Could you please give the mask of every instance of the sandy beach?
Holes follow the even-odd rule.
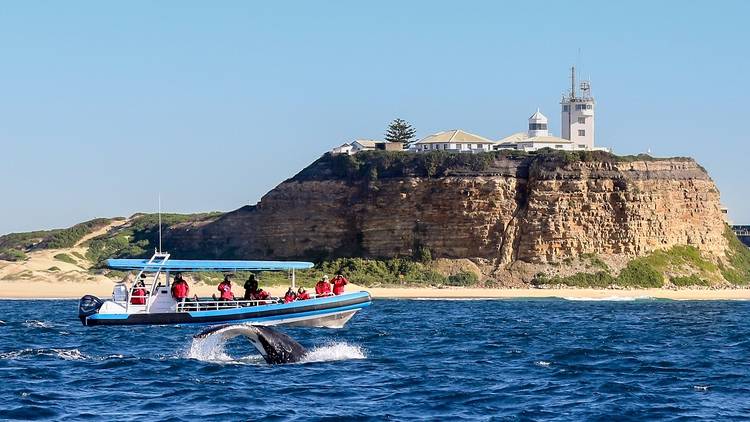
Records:
[[[721,289],[717,290],[695,289],[670,290],[664,289],[575,289],[571,288],[553,289],[504,289],[460,288],[367,288],[351,284],[346,291],[366,290],[375,298],[432,299],[447,299],[451,298],[462,299],[481,298],[496,299],[556,297],[573,300],[620,300],[646,298],[681,300],[750,300],[750,289]],[[101,278],[96,280],[76,282],[18,281],[0,281],[0,299],[42,299],[61,298],[76,299],[86,294],[91,294],[101,297],[110,297],[115,282]],[[210,296],[216,292],[216,286],[197,283],[191,286],[191,295]],[[282,296],[286,286],[273,286],[266,289],[276,296]],[[235,293],[241,294],[243,289],[235,284]]]

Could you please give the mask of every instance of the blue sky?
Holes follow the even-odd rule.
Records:
[[[230,2],[147,1],[109,2],[59,2],[21,1],[0,3],[0,175],[3,203],[0,207],[0,233],[67,226],[98,216],[122,216],[155,209],[159,192],[165,210],[174,212],[225,211],[258,201],[263,194],[332,147],[355,138],[381,138],[388,122],[398,116],[414,124],[420,136],[457,127],[494,139],[525,129],[526,118],[539,107],[550,119],[552,132],[559,134],[559,99],[568,84],[568,68],[573,63],[590,79],[597,102],[597,144],[613,147],[617,153],[637,153],[650,149],[657,156],[693,156],[710,171],[735,222],[750,223],[750,201],[745,194],[746,157],[750,151],[747,121],[750,93],[749,2],[504,2]]]

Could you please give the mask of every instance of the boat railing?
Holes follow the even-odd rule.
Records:
[[[259,300],[231,300],[227,301],[215,300],[192,300],[188,299],[183,302],[178,302],[177,305],[176,312],[206,311],[213,310],[219,310],[239,308],[280,303],[283,302],[277,298],[269,298],[271,299]]]
[[[185,312],[200,311],[219,310],[230,309],[273,304],[280,304],[284,303],[283,298],[272,297],[268,299],[256,300],[203,300],[187,299],[183,302],[177,302],[176,312]],[[310,299],[322,298],[336,296],[332,293],[319,295],[313,294]],[[130,296],[133,297],[142,297],[140,296]]]

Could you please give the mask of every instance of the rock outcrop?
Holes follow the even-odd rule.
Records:
[[[546,265],[587,254],[638,256],[675,245],[691,245],[712,256],[722,257],[726,248],[723,217],[720,210],[719,193],[706,171],[690,158],[617,157],[607,154],[542,154],[534,156],[516,156],[498,153],[455,158],[445,154],[378,153],[351,156],[325,156],[265,195],[257,205],[244,207],[209,221],[178,226],[167,233],[166,240],[174,255],[230,258],[283,259],[298,258],[313,259],[357,256],[378,258],[411,256],[428,249],[434,258],[476,258],[497,267],[517,262]]]

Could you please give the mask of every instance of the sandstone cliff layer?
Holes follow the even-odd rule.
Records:
[[[691,245],[712,256],[723,256],[726,244],[718,190],[704,169],[691,159],[618,158],[607,154],[543,154],[532,156],[485,154],[481,157],[454,157],[444,154],[422,155],[382,152],[347,157],[327,155],[265,195],[256,206],[247,206],[207,222],[180,226],[167,233],[167,245],[180,256],[271,259],[314,259],[357,256],[379,258],[415,255],[428,249],[433,258],[478,258],[499,266],[515,262],[552,263],[587,254],[618,254],[635,257],[675,245]]]

